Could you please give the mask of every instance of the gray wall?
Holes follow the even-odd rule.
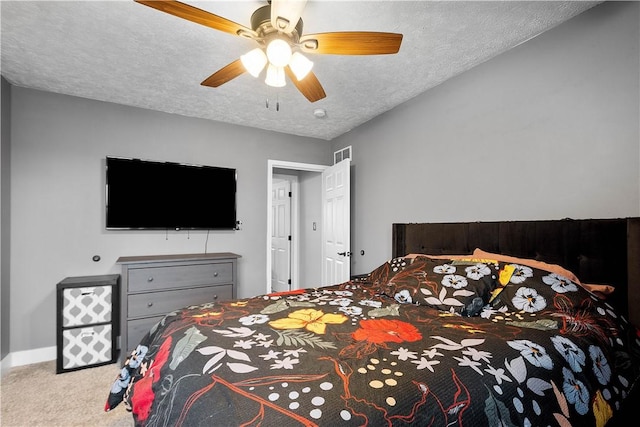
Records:
[[[0,78],[1,90],[0,88],[1,108],[0,129],[1,133],[0,150],[0,247],[0,360],[4,359],[10,352],[10,287],[10,183],[10,152],[11,114],[10,106],[11,94],[11,86],[4,78]]]
[[[639,60],[639,39],[640,5],[636,2],[606,2],[543,34],[417,97],[334,141],[334,149],[353,145],[353,165],[354,213],[352,217],[352,273],[367,272],[391,257],[391,223],[396,222],[442,222],[455,221],[624,217],[640,215]]]
[[[332,157],[331,146],[324,141],[280,134],[39,91],[12,87],[11,190],[11,352],[55,346],[55,285],[66,277],[120,272],[116,263],[117,257],[132,255],[204,252],[206,246],[208,252],[232,251],[240,254],[238,297],[245,297],[265,293],[266,252],[267,159],[320,164],[330,164]],[[208,237],[206,231],[105,231],[104,223],[104,158],[109,155],[173,161],[238,168],[238,217],[243,223],[241,231],[211,232]],[[92,255],[100,255],[102,261],[92,262]]]
[[[299,224],[301,239],[300,257],[303,262],[300,266],[300,285],[303,287],[315,287],[321,285],[321,263],[317,261],[322,260],[322,241],[321,237],[322,223],[322,208],[321,204],[322,180],[320,173],[313,172],[301,171],[299,175],[300,190],[301,194],[300,207],[300,224]],[[315,222],[316,230],[312,229]]]

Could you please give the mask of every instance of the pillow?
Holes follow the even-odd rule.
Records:
[[[427,257],[437,259],[449,259],[468,258],[472,255],[438,255],[416,254],[408,254],[408,255],[391,259],[370,272],[367,276],[363,278],[363,281],[375,286],[385,285],[399,272],[403,270],[406,266],[411,264],[416,257]]]
[[[436,259],[446,259],[450,260],[453,259],[468,258],[472,255],[439,255],[417,254],[408,254],[408,255],[391,259],[370,272],[364,279],[366,281],[374,285],[384,285],[388,283],[391,278],[400,271],[402,271],[406,266],[411,264],[416,257],[426,257]]]
[[[455,259],[447,258],[436,258],[426,255],[416,255],[395,260],[389,267],[394,273],[386,275],[388,281],[378,280],[378,292],[393,298],[399,303],[433,307],[445,311],[458,313],[465,316],[476,316],[488,302],[492,291],[497,287],[498,267],[497,263],[489,262],[478,262],[472,257],[466,256]],[[378,271],[378,277],[383,277]]]
[[[576,283],[580,284],[580,281],[574,273],[556,264],[551,264],[532,259],[519,258],[511,256],[487,252],[477,248],[473,252],[474,257],[489,258],[504,262],[525,265],[531,267],[536,268],[560,275],[565,277]]]
[[[487,258],[495,259],[498,261],[513,263],[523,265],[557,274],[566,278],[586,289],[602,299],[614,292],[615,288],[611,285],[591,284],[583,284],[575,274],[559,265],[546,263],[538,260],[521,258],[487,252],[478,248],[476,248],[473,253],[474,257]]]
[[[472,254],[462,255],[441,255],[421,254],[409,254],[404,257],[407,258],[426,257],[434,259],[447,259],[451,260],[460,259],[464,259],[469,258],[473,256]]]
[[[608,295],[612,294],[615,289],[612,285],[595,284],[591,284],[581,283],[580,285],[596,295],[597,296],[602,299],[606,299]]]
[[[560,311],[566,314],[576,309],[587,310],[594,306],[593,302],[598,298],[581,285],[562,275],[548,270],[517,263],[502,264],[502,271],[511,270],[506,283],[502,288],[498,288],[490,305],[499,310],[504,307],[510,311],[532,313],[554,311]]]
[[[403,270],[405,266],[411,264],[412,258],[398,257],[389,260],[370,272],[367,278],[368,282],[375,286],[381,286],[387,284],[391,278],[395,276],[398,272]]]

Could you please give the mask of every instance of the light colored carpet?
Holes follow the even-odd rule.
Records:
[[[132,415],[121,404],[110,412],[104,412],[104,407],[112,383],[119,372],[119,365],[113,364],[58,374],[54,373],[56,369],[55,361],[46,362],[13,368],[1,379],[0,394],[0,403],[1,409],[0,426],[5,427],[39,426],[44,427],[130,427],[134,425]]]

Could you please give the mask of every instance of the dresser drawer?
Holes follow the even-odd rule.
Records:
[[[132,320],[127,321],[128,348],[125,354],[125,358],[129,353],[129,352],[135,349],[140,342],[144,337],[156,323],[160,321],[165,316],[158,316],[154,317]]]
[[[165,289],[196,286],[201,285],[232,283],[233,279],[233,263],[229,262],[222,262],[220,263],[194,264],[174,266],[165,266],[138,268],[130,268],[128,272],[128,292],[155,291]]]
[[[153,316],[167,313],[186,306],[202,304],[219,300],[227,300],[232,298],[233,292],[233,285],[222,285],[216,286],[156,292],[133,294],[128,296],[128,318]]]

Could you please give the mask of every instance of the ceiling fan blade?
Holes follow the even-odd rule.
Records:
[[[274,28],[285,33],[290,34],[295,28],[306,5],[307,0],[271,0],[271,23]]]
[[[221,31],[236,35],[242,35],[246,37],[257,37],[257,34],[251,29],[235,22],[189,5],[177,1],[167,0],[134,0],[137,2],[155,9],[199,24]]]
[[[287,75],[297,89],[312,103],[317,101],[326,97],[325,91],[314,73],[310,71],[301,81],[298,81],[290,67],[286,65],[285,70]]]
[[[329,33],[308,34],[300,38],[300,46],[301,50],[311,53],[349,55],[362,55],[393,54],[398,52],[403,38],[403,34],[380,32],[331,32]]]
[[[203,81],[201,85],[205,86],[214,87],[218,87],[227,82],[242,74],[246,71],[240,59],[237,59],[231,63],[216,72]]]

